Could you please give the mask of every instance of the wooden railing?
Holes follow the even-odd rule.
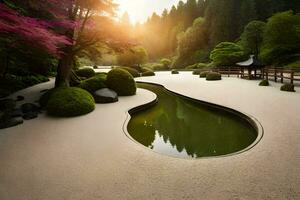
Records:
[[[279,79],[282,84],[284,81],[284,79],[286,79],[290,80],[290,83],[293,84],[295,80],[296,81],[300,81],[300,71],[297,69],[291,69],[275,68],[271,68],[267,67],[263,69],[263,78],[267,80],[269,80],[271,77],[276,83]]]

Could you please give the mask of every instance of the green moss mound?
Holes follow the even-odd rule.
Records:
[[[62,88],[57,88],[52,91],[47,104],[46,109],[48,114],[53,116],[62,117],[73,117],[77,116],[84,115],[91,112],[95,109],[95,103],[94,99],[91,94],[84,90],[80,88],[70,87],[60,87]]]
[[[173,75],[178,74],[179,74],[179,71],[175,70],[173,70],[172,69],[171,74],[175,74]]]
[[[295,92],[294,85],[292,84],[285,84],[281,86],[280,90],[282,91],[291,92]]]
[[[155,76],[155,73],[152,71],[146,71],[142,73],[142,76]]]
[[[130,73],[125,70],[118,68],[119,69],[114,69],[112,70],[108,73],[106,82],[105,82],[108,87],[116,92],[120,96],[128,96],[135,95],[136,93],[136,89],[137,89],[135,81],[133,77]]]
[[[195,75],[200,75],[201,71],[202,70],[194,70],[192,74]]]
[[[221,78],[221,74],[219,73],[213,72],[211,72],[207,74],[206,79],[208,81],[215,81],[223,79]]]
[[[107,75],[105,74],[97,74],[97,75],[91,78],[87,79],[83,81],[80,82],[82,83],[78,85],[78,87],[83,89],[91,93],[92,94],[96,91],[98,90],[106,87],[105,83]]]
[[[269,86],[270,85],[268,80],[262,80],[259,84],[259,86]]]
[[[140,77],[140,75],[139,71],[133,68],[129,67],[119,67],[124,70],[125,70],[130,73],[133,77]]]
[[[206,78],[207,74],[210,73],[209,71],[205,71],[200,73],[200,78]]]
[[[82,77],[89,78],[95,76],[95,71],[91,68],[83,68],[81,69],[75,71],[75,72],[77,76]]]

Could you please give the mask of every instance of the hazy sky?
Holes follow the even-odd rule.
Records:
[[[165,8],[170,9],[174,4],[177,5],[177,3],[181,0],[114,0],[114,2],[120,5],[119,8],[119,15],[121,15],[125,12],[127,11],[130,16],[131,21],[132,23],[141,22],[145,22],[149,16],[151,16],[153,12],[156,12],[157,14],[161,14],[164,9]],[[184,0],[185,3],[186,0]]]

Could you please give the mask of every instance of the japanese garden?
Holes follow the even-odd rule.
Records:
[[[0,0],[0,200],[51,200],[148,199],[300,199],[300,1],[294,0]]]

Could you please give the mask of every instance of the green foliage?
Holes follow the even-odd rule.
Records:
[[[186,69],[200,69],[207,68],[208,67],[206,63],[196,63],[192,65],[186,67]]]
[[[135,95],[136,93],[136,84],[134,79],[130,73],[122,69],[114,69],[110,71],[107,76],[106,85],[111,89],[115,91],[116,91],[119,96],[128,96]]]
[[[140,77],[140,75],[139,71],[133,68],[129,67],[119,67],[122,69],[127,71],[134,77]]]
[[[168,69],[170,66],[172,62],[170,59],[164,58],[163,59],[162,58],[160,62],[164,67],[164,68]]]
[[[200,78],[206,78],[208,73],[210,73],[210,71],[205,71],[200,73]]]
[[[284,66],[285,68],[300,69],[300,60],[297,60],[297,61],[290,63]]]
[[[262,80],[259,84],[259,86],[269,86],[270,85],[268,80]]]
[[[211,53],[210,57],[214,64],[221,66],[226,66],[235,65],[236,63],[244,60],[247,59],[247,56],[244,51],[242,47],[234,43],[228,42],[221,42],[223,43],[218,44],[215,48]]]
[[[106,87],[105,83],[106,79],[106,75],[104,74],[99,74],[95,76],[85,80],[81,81],[81,82],[78,86],[78,87],[83,89],[91,93],[92,94],[96,91],[98,90]]]
[[[261,21],[251,21],[245,28],[243,33],[241,36],[241,44],[247,53],[248,54],[253,54],[257,56],[259,55],[261,46],[263,41],[263,38],[266,26],[266,23]]]
[[[0,94],[0,96],[5,96],[16,91],[35,85],[41,83],[49,81],[48,77],[46,77],[42,75],[33,75],[21,76],[17,76],[9,74],[7,74],[7,75],[1,78],[0,79],[0,90],[2,91]]]
[[[155,71],[159,71],[168,70],[168,68],[167,68],[162,64],[154,64],[153,66],[152,64],[152,69]]]
[[[82,77],[89,78],[95,76],[95,71],[91,68],[83,68],[81,69],[75,71],[75,72],[77,76]]]
[[[291,92],[295,92],[294,85],[292,84],[285,84],[281,86],[280,90],[282,91]]]
[[[146,50],[142,47],[134,47],[130,49],[129,49],[118,55],[118,64],[124,66],[129,66],[140,65],[146,63],[148,59],[148,54]]]
[[[92,112],[95,108],[95,103],[93,98],[91,94],[84,90],[79,88],[66,87],[62,87],[56,89],[51,92],[52,93],[49,98],[46,108],[49,115],[60,117],[71,117],[83,115]]]
[[[278,13],[273,16],[268,20],[266,28],[262,50],[260,55],[263,60],[266,64],[272,64],[280,66],[295,61],[300,60],[300,13],[294,15],[292,11],[288,11],[286,12]]]
[[[152,71],[146,71],[142,73],[142,76],[155,76],[155,73]]]
[[[221,80],[222,78],[220,73],[213,72],[209,72],[208,74],[207,72],[206,79],[208,81],[212,81]]]

